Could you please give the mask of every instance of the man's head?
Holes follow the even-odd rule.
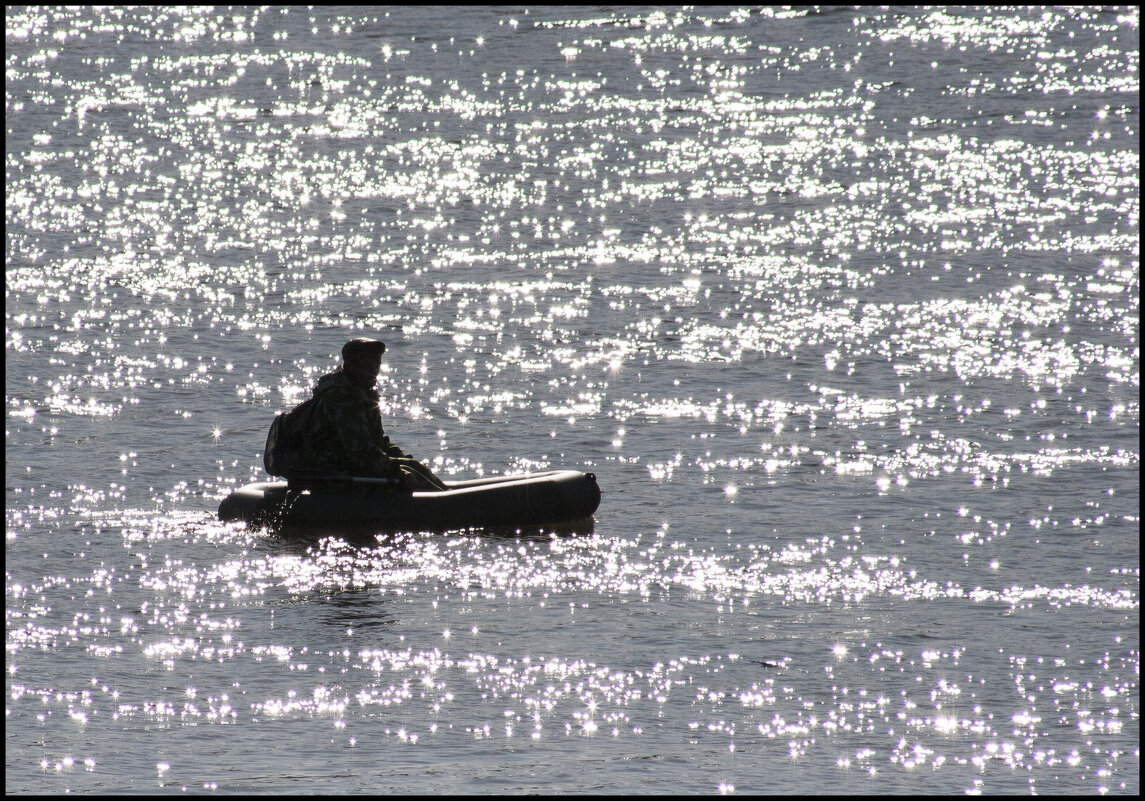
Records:
[[[367,389],[372,389],[380,370],[381,358],[386,349],[384,343],[378,340],[365,338],[356,338],[346,343],[342,348],[343,370],[355,384]]]

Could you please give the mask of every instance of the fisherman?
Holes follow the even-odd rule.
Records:
[[[376,339],[356,338],[346,343],[342,349],[342,366],[320,378],[313,392],[317,401],[302,446],[304,472],[315,475],[342,475],[397,478],[405,490],[446,490],[447,486],[424,465],[392,443],[383,430],[378,392],[374,389],[386,344]]]

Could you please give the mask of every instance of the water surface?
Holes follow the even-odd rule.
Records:
[[[1139,13],[1137,9],[409,8],[222,9],[6,9],[6,790],[10,792],[574,792],[1139,793]],[[388,342],[381,391],[388,433],[449,479],[563,468],[595,471],[605,494],[591,529],[570,532],[285,538],[216,521],[219,500],[262,474],[261,447],[272,415],[302,400],[348,339],[364,334]]]

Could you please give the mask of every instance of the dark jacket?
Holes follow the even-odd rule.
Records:
[[[385,435],[382,425],[378,394],[375,390],[358,387],[340,368],[320,378],[313,392],[318,399],[303,446],[303,458],[306,470],[328,474],[381,477],[397,477],[401,470],[390,458],[410,458]]]

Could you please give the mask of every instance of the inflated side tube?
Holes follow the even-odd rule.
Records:
[[[380,529],[408,529],[429,530],[545,524],[588,518],[598,509],[601,493],[594,474],[568,470],[451,482],[447,491],[401,492],[385,481],[347,478],[310,482],[305,489],[288,488],[287,482],[260,482],[241,487],[222,501],[218,513],[222,521],[244,521],[256,525],[330,525],[374,526]]]

